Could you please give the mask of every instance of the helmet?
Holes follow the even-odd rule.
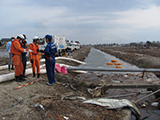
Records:
[[[21,39],[23,39],[21,40],[25,39],[23,35],[21,34],[20,34],[16,37]]]
[[[23,35],[26,40],[27,38],[25,34],[24,33]]]
[[[47,39],[52,39],[52,36],[47,34],[45,37],[46,39],[49,38]]]
[[[15,39],[15,36],[12,36],[11,39]]]
[[[34,40],[36,40],[40,38],[38,36],[34,36],[33,39]]]

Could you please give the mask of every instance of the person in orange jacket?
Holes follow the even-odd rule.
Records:
[[[23,66],[21,58],[21,52],[25,52],[29,50],[27,49],[25,49],[21,47],[20,41],[24,39],[24,36],[21,34],[16,37],[18,38],[13,40],[11,45],[11,49],[10,53],[12,54],[12,60],[15,67],[15,81],[18,82],[25,81],[24,77],[23,76]]]
[[[41,77],[40,76],[40,58],[39,45],[37,44],[39,40],[38,36],[35,36],[33,39],[33,43],[30,44],[29,47],[33,52],[31,52],[29,53],[30,57],[30,61],[32,65],[33,78],[34,76],[35,78],[35,66],[37,69],[37,78]]]

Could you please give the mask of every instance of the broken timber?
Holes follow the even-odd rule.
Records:
[[[111,85],[107,84],[109,85],[105,85],[105,89],[115,89],[126,88],[130,89],[135,88],[146,88],[156,90],[154,89],[159,89],[160,88],[160,84],[109,84]]]

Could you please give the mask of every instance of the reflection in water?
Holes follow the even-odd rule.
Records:
[[[78,66],[81,67],[85,67],[83,68],[87,67],[100,68],[116,68],[116,65],[108,65],[105,63],[111,63],[111,60],[117,60],[117,63],[122,63],[122,65],[119,65],[123,68],[130,69],[137,69],[139,68],[134,65],[132,65],[117,58],[111,55],[106,53],[94,48],[91,48],[91,50],[88,56],[85,60],[84,62],[88,63],[86,64]]]

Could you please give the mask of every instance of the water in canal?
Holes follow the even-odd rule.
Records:
[[[123,61],[117,58],[116,57],[106,53],[94,48],[91,48],[90,53],[89,53],[87,58],[86,58],[84,62],[85,62],[87,63],[79,66],[80,67],[85,67],[83,68],[87,67],[100,68],[116,68],[116,65],[108,65],[105,63],[112,63],[111,60],[117,60],[117,63],[122,63],[122,65],[119,65],[123,68],[130,69],[138,69],[138,67],[136,67],[136,66]],[[109,73],[107,72],[102,72],[105,73]],[[119,69],[118,67],[117,69]]]

